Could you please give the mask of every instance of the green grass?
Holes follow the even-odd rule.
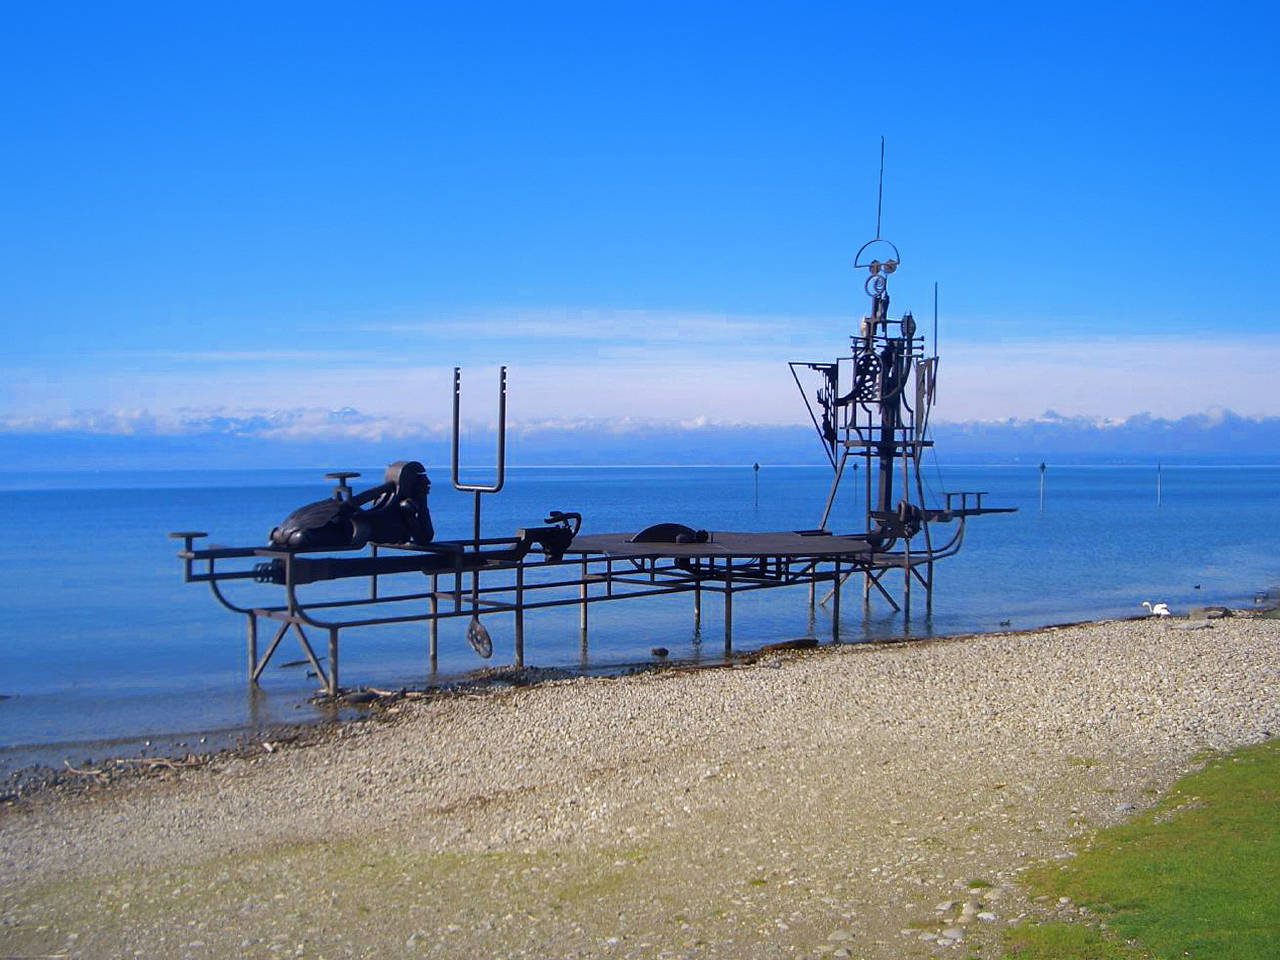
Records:
[[[1125,941],[1137,941],[1151,958],[1230,958],[1234,960],[1270,960],[1280,956],[1280,743],[1271,741],[1211,760],[1204,770],[1188,777],[1151,810],[1131,822],[1098,833],[1093,845],[1065,867],[1046,866],[1028,875],[1028,883],[1036,892],[1069,897],[1099,914],[1112,928],[1107,934],[1078,924],[1051,923],[1012,931],[1007,941],[1009,956],[1033,960],[1086,957],[1111,958],[1144,956],[1123,946]]]
[[[1005,936],[1007,956],[1023,960],[1141,960],[1147,956],[1144,952],[1127,946],[1095,929],[1076,924],[1058,923],[1024,926],[1011,931]]]

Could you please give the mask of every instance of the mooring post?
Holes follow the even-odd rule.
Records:
[[[329,663],[328,692],[330,696],[336,697],[339,689],[339,668],[338,664],[339,654],[338,638],[339,628],[331,627],[329,631],[328,659]]]
[[[834,563],[833,576],[832,603],[832,642],[838,642],[839,638],[840,607],[841,593],[841,572],[839,560]]]
[[[694,605],[695,633],[700,626],[701,620],[701,577],[697,575],[694,584]]]
[[[516,568],[516,580],[514,622],[514,658],[516,667],[524,667],[524,611],[523,607],[524,579],[524,564],[518,564]]]
[[[254,675],[257,664],[258,639],[257,634],[257,615],[250,611],[247,615],[248,622],[247,631],[247,648],[250,682],[256,682]]]
[[[926,574],[927,578],[926,589],[926,613],[931,616],[933,608],[932,606],[933,594],[934,570],[934,565],[933,561],[929,561],[926,565]]]

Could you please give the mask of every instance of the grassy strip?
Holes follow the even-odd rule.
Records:
[[[1036,893],[1070,897],[1104,917],[1115,936],[1078,924],[1052,923],[1011,931],[1006,942],[1010,956],[1025,960],[1057,960],[1061,958],[1230,958],[1234,960],[1272,960],[1280,955],[1280,742],[1273,740],[1214,759],[1203,771],[1184,778],[1156,807],[1130,822],[1101,832],[1091,847],[1066,866],[1046,866],[1028,875],[1027,882]],[[1146,950],[1127,948],[1123,941],[1138,941]]]

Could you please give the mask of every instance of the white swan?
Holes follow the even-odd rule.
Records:
[[[1171,613],[1166,603],[1162,602],[1154,604],[1148,601],[1142,601],[1141,605],[1147,608],[1151,616],[1162,617],[1170,617]]]

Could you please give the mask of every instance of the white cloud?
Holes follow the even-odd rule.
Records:
[[[484,424],[495,421],[494,360],[510,362],[510,418],[513,423],[634,420],[721,424],[803,424],[809,421],[785,361],[830,359],[847,352],[852,320],[715,316],[647,311],[563,311],[385,326],[329,350],[224,350],[119,354],[63,370],[12,369],[0,372],[0,408],[10,422],[73,416],[77,410],[134,410],[137,417],[170,418],[184,408],[219,409],[238,416],[250,411],[357,408],[380,423],[442,428],[451,420],[452,364],[464,365],[464,419]],[[1142,411],[1173,418],[1219,406],[1252,416],[1280,415],[1280,394],[1272,383],[1280,363],[1280,337],[1205,340],[1190,338],[990,341],[944,341],[935,422],[1034,417],[1051,408],[1063,414],[1119,419]],[[368,422],[348,429],[378,429]]]

